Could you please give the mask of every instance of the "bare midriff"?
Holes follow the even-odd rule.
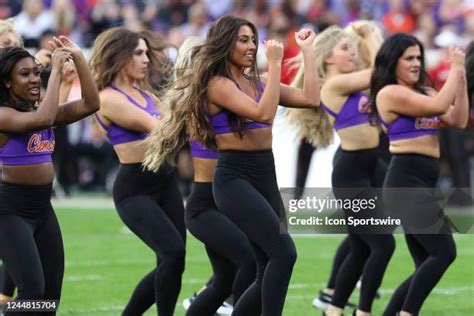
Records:
[[[114,144],[114,149],[121,164],[125,164],[142,163],[145,156],[146,146],[143,140],[134,141],[115,145]]]
[[[18,165],[20,166],[4,165],[2,167],[2,182],[14,184],[25,185],[43,185],[52,184],[54,177],[54,168],[51,162],[36,164],[28,165]]]
[[[337,132],[341,142],[341,148],[348,151],[355,150],[371,149],[377,147],[379,144],[379,136],[380,130],[375,126],[368,124],[361,124],[341,129]]]
[[[420,137],[400,140],[390,142],[390,152],[393,154],[419,154],[428,156],[436,158],[440,158],[440,153],[439,140],[437,135],[425,135]]]
[[[266,150],[272,148],[272,128],[270,125],[269,127],[247,130],[243,132],[243,136],[241,139],[237,133],[232,133],[216,135],[216,140],[217,146],[220,151],[225,150],[232,150],[251,151]]]
[[[193,161],[194,175],[194,181],[197,182],[211,182],[213,181],[214,173],[215,168],[217,164],[217,159],[194,158],[191,160]]]

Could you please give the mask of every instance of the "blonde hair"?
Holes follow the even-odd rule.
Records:
[[[183,81],[180,79],[191,74],[192,61],[197,51],[197,46],[203,41],[197,37],[189,37],[184,41],[179,50],[179,53],[175,64],[174,73],[175,77],[173,82],[162,98],[163,102],[167,107],[163,117],[160,121],[154,128],[145,141],[147,149],[143,163],[144,167],[154,172],[158,172],[159,168],[165,163],[174,163],[175,155],[188,139],[186,127],[186,117],[189,110],[186,106],[186,103],[182,102],[189,90],[183,86]]]
[[[322,107],[318,107],[314,109],[288,109],[285,113],[290,124],[295,125],[299,127],[298,138],[305,138],[314,146],[326,146],[332,143],[334,136],[332,125],[326,113]],[[316,36],[313,43],[313,47],[315,54],[317,72],[321,83],[325,80],[327,72],[325,59],[331,55],[333,49],[340,40],[348,35],[339,26],[331,26]],[[294,79],[291,84],[292,87],[303,88],[305,71],[304,64],[300,62],[298,71]],[[303,58],[299,57],[300,61]]]
[[[2,35],[6,33],[10,33],[14,35],[16,38],[19,44],[19,47],[23,47],[23,42],[22,38],[19,33],[15,30],[13,19],[14,18],[10,18],[5,20],[0,20],[0,35]]]
[[[373,27],[377,29],[382,33],[380,26],[376,23],[366,20],[358,20],[350,23],[344,28],[344,30],[351,42],[356,48],[356,59],[359,70],[367,69],[370,65],[371,61],[366,58],[370,58],[370,54],[366,46],[363,41],[363,37],[361,36],[361,32],[366,34],[370,33]]]

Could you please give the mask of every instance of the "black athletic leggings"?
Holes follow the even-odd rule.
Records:
[[[60,300],[64,268],[64,251],[61,233],[58,222],[50,201],[52,189],[52,185],[31,186],[0,183],[0,257],[18,290],[17,300],[28,300],[37,299]],[[14,312],[6,315],[34,315],[34,313],[26,313]],[[41,315],[53,315],[56,313],[41,313]]]
[[[11,277],[5,267],[2,264],[1,268],[1,272],[2,276],[1,275],[0,292],[1,294],[12,297],[14,294],[15,289],[15,285]]]
[[[437,229],[438,233],[424,234],[405,234],[407,245],[416,267],[414,273],[401,283],[393,295],[385,311],[383,316],[393,316],[402,310],[417,316],[423,303],[449,266],[456,258],[456,247],[436,192],[435,188],[439,172],[439,159],[417,154],[407,154],[405,155],[394,155],[389,168],[385,182],[383,196],[385,205],[391,214],[401,217],[405,232],[426,227],[432,227],[437,223],[441,225]]]
[[[186,236],[184,222],[184,210],[183,201],[178,189],[175,172],[171,166],[165,165],[156,173],[143,170],[141,164],[121,164],[113,188],[113,198],[119,215],[128,228],[156,253],[157,266],[140,281],[122,315],[142,315],[154,301],[157,305],[158,315],[163,316],[173,315],[176,303],[181,287],[181,279],[185,263],[185,244]]]
[[[358,230],[348,226],[348,236],[350,244],[350,253],[344,261],[337,275],[332,304],[340,308],[344,308],[361,274],[363,279],[358,309],[367,312],[371,312],[372,304],[383,277],[386,268],[395,248],[395,242],[392,233],[382,234],[371,229],[371,227]],[[385,175],[386,165],[380,158],[378,149],[347,151],[339,148],[335,155],[333,164],[332,183],[335,197],[342,200],[351,199],[377,199],[376,210],[361,210],[357,213],[352,209],[344,209],[345,217],[352,216],[357,218],[378,217],[384,216],[380,201],[382,197],[378,192],[376,188],[380,186]]]
[[[378,153],[381,160],[377,159],[377,164],[375,172],[376,176],[371,179],[373,186],[377,188],[382,188],[387,168],[390,162],[391,156],[389,149],[389,141],[388,136],[384,133],[379,133],[379,140]],[[339,245],[333,260],[330,276],[327,285],[327,289],[334,289],[337,275],[345,259],[350,253],[350,242],[348,236],[341,241]]]
[[[256,262],[248,238],[230,219],[217,209],[213,198],[211,182],[205,183],[194,182],[186,206],[185,224],[188,229],[195,237],[204,243],[213,269],[213,275],[212,280],[207,286],[193,301],[186,314],[190,316],[213,316],[217,310],[228,296],[232,294],[234,303],[236,303],[244,292],[255,280]]]
[[[312,158],[314,152],[317,148],[310,143],[306,138],[302,138],[300,142],[297,155],[297,159],[295,184],[295,188],[294,199],[300,199],[304,191],[306,181],[309,170],[310,165]]]
[[[334,289],[336,284],[337,275],[339,272],[340,268],[350,253],[350,241],[349,237],[347,237],[342,240],[337,249],[332,264],[330,276],[326,287],[329,289]]]
[[[293,241],[282,223],[285,219],[284,208],[280,193],[277,184],[272,150],[256,151],[238,151],[228,150],[220,152],[215,173],[213,190],[216,203],[219,209],[223,212],[246,234],[252,245],[257,261],[257,278],[250,288],[244,293],[235,307],[233,315],[243,315],[248,316],[264,314],[262,316],[278,316],[282,314],[285,299],[294,264],[296,260],[296,251]]]

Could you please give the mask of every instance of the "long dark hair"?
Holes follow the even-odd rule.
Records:
[[[213,23],[208,32],[204,43],[195,48],[197,53],[195,57],[192,76],[182,79],[189,81],[182,86],[187,86],[190,90],[183,101],[186,105],[185,108],[189,109],[187,116],[187,126],[188,132],[191,138],[200,142],[211,148],[215,146],[215,136],[212,130],[207,114],[207,86],[210,79],[216,76],[221,76],[234,81],[231,75],[230,68],[230,58],[241,26],[249,26],[252,30],[255,36],[256,46],[258,42],[258,36],[256,27],[252,23],[245,19],[231,16],[224,16]],[[259,75],[256,63],[246,72],[246,76],[253,82],[255,88],[258,89],[258,85]],[[230,122],[232,130],[238,132],[243,125],[245,120],[231,113],[230,118]]]
[[[432,87],[432,81],[425,69],[424,50],[423,46],[419,40],[415,37],[404,33],[396,33],[386,39],[380,48],[376,56],[374,70],[371,77],[370,84],[370,96],[369,100],[374,121],[377,121],[377,109],[375,101],[378,93],[381,89],[387,85],[393,84],[397,84],[396,71],[396,67],[399,59],[404,53],[407,48],[417,45],[420,49],[421,56],[421,61],[420,76],[418,81],[415,86],[415,89],[421,93],[426,94],[426,87]]]
[[[474,85],[474,41],[471,41],[466,50],[466,55],[465,64],[466,72],[467,84],[469,103],[470,107],[472,108],[473,103]]]
[[[9,47],[0,49],[0,106],[10,107],[22,112],[28,112],[33,110],[36,108],[37,102],[32,103],[32,102],[14,100],[11,96],[10,89],[7,85],[7,82],[11,81],[11,76],[13,69],[17,62],[25,58],[35,59],[28,51],[22,48],[16,47]]]

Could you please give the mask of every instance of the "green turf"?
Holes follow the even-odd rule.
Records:
[[[66,253],[66,267],[60,311],[59,315],[119,315],[138,280],[153,268],[155,260],[152,252],[132,234],[127,231],[114,210],[106,207],[99,209],[85,209],[70,207],[57,207],[56,209],[62,229]],[[295,236],[298,256],[286,302],[284,316],[321,315],[310,304],[319,289],[323,288],[328,275],[334,252],[342,236],[324,236],[313,238]],[[474,315],[474,235],[455,235],[459,256],[424,305],[421,315],[438,316]],[[175,315],[185,315],[180,302],[200,287],[210,276],[210,267],[202,244],[188,234],[186,269],[183,279],[183,284]],[[397,249],[387,271],[381,288],[382,298],[374,303],[373,315],[380,315],[395,286],[412,272],[413,265],[407,251],[403,236],[397,236]],[[155,306],[145,315],[156,315]],[[357,302],[357,290],[352,299]]]

